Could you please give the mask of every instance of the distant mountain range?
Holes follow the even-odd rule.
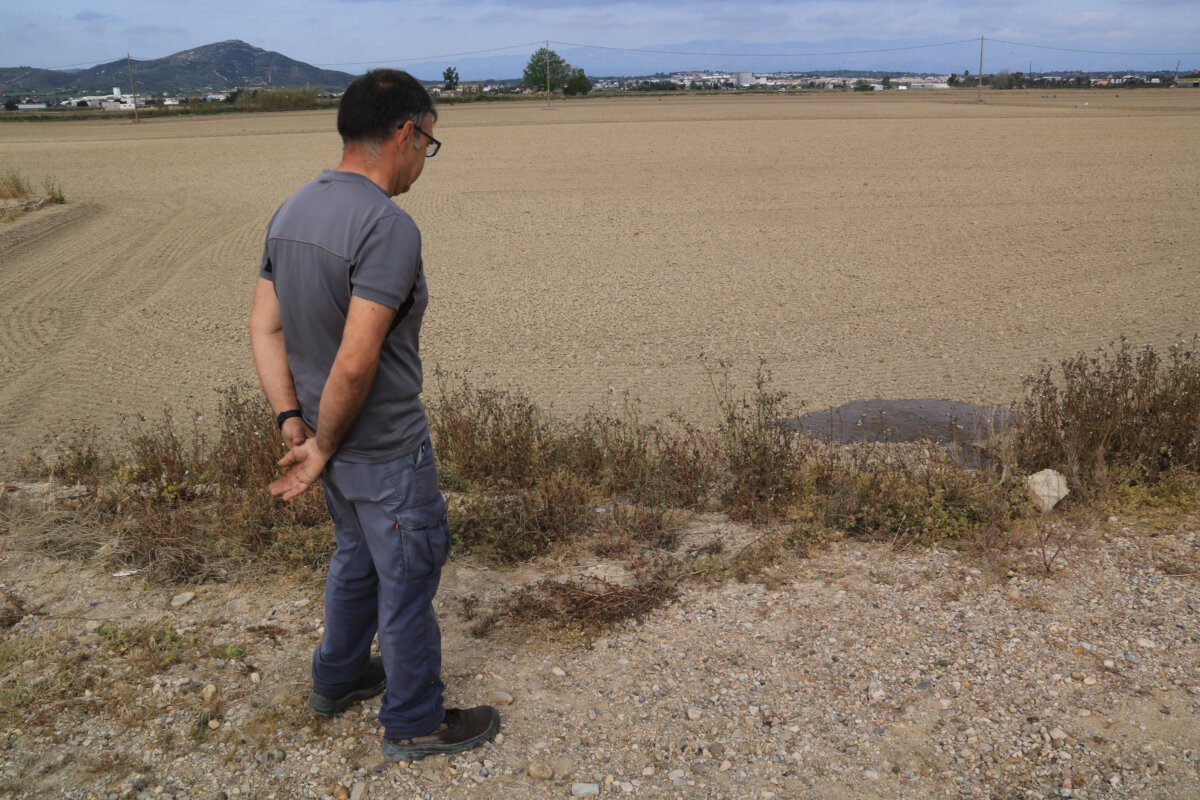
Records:
[[[307,85],[324,90],[342,91],[355,76],[344,72],[320,69],[275,52],[255,47],[239,40],[229,40],[183,51],[158,59],[132,61],[133,76],[139,96],[156,93],[177,94],[224,91],[239,87],[290,87]],[[0,68],[0,92],[9,94],[46,95],[73,95],[108,94],[114,86],[129,91],[129,62],[120,60],[77,71],[60,71],[21,67]]]

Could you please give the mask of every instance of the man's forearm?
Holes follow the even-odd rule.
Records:
[[[373,381],[378,362],[373,362],[366,370],[353,370],[346,368],[340,359],[335,361],[323,390],[320,404],[316,436],[318,449],[329,458],[335,452],[361,410]]]
[[[256,283],[254,299],[249,322],[249,332],[253,359],[259,380],[274,414],[299,407],[292,374],[289,366],[277,299],[271,282],[260,277]]]
[[[251,331],[251,341],[254,364],[264,392],[274,414],[287,410],[299,408],[292,375],[286,359],[286,351],[282,331],[275,334],[258,333]]]

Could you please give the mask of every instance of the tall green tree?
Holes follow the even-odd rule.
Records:
[[[453,91],[458,88],[460,82],[456,68],[452,66],[445,68],[443,73],[444,87],[444,91]]]
[[[584,69],[580,68],[576,68],[571,73],[565,85],[564,93],[568,95],[585,95],[589,93],[592,87],[592,82],[586,75]]]
[[[523,83],[525,87],[535,90],[546,90],[548,86],[550,91],[563,90],[571,70],[570,65],[552,50],[543,47],[531,55],[523,74]]]

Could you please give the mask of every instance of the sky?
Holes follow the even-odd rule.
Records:
[[[973,45],[954,45],[952,62],[969,62],[981,36],[993,41],[986,48],[985,73],[1004,69],[1046,71],[1057,69],[1173,69],[1180,59],[1184,69],[1200,67],[1200,4],[1193,0],[851,0],[818,3],[805,0],[657,0],[653,3],[602,3],[571,0],[454,0],[416,3],[391,0],[210,0],[201,4],[168,0],[32,0],[7,0],[0,36],[0,67],[83,68],[126,56],[145,60],[232,38],[317,66],[358,74],[374,66],[392,66],[418,73],[446,63],[472,63],[471,51],[496,50],[486,56],[528,56],[546,39],[557,52],[573,51],[573,64],[588,67],[588,51],[572,45],[654,49],[706,44],[705,52],[748,52],[760,45],[776,43],[833,44],[831,51],[851,40],[883,47],[975,40]],[[924,60],[940,66],[951,51],[949,45],[877,57],[913,69]],[[704,68],[703,58],[674,56],[667,60],[674,69]],[[796,70],[832,66],[837,58],[796,58]],[[591,50],[598,62],[621,52]],[[747,57],[743,68],[753,71],[756,60]]]

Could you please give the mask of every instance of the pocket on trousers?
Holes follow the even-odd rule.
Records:
[[[405,580],[418,580],[430,578],[438,573],[447,560],[450,543],[450,533],[443,500],[439,494],[435,501],[421,508],[401,510],[397,516],[397,531],[402,538],[405,563]]]

